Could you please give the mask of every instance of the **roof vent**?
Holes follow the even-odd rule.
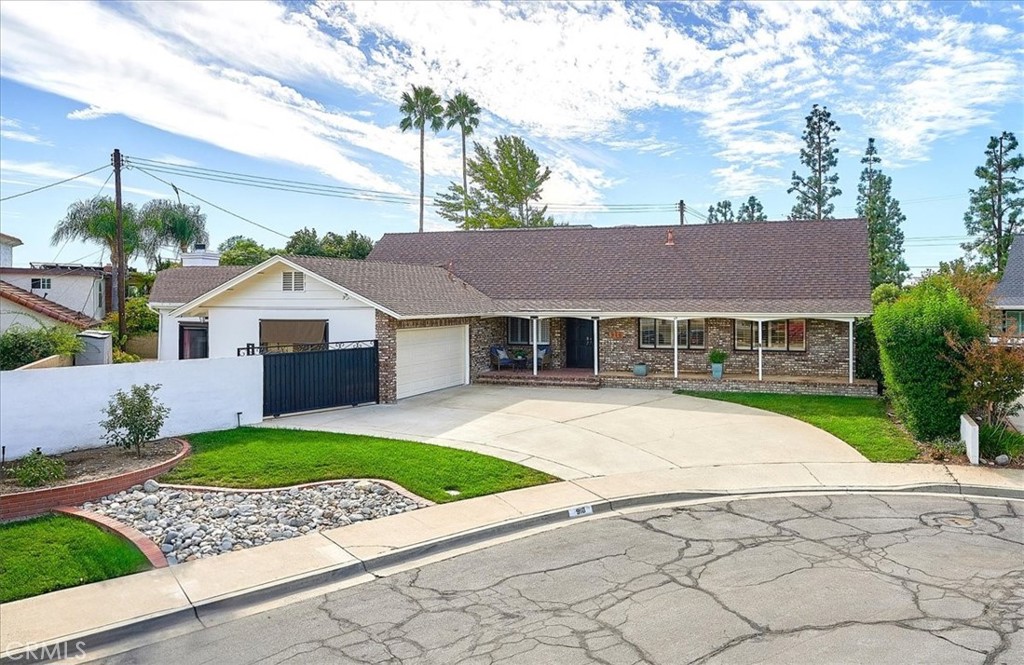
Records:
[[[199,252],[203,251],[207,248],[205,243],[195,243],[194,246],[194,251]]]
[[[675,244],[673,231],[671,229],[667,229],[667,235],[666,240],[664,244],[667,246],[674,246]]]

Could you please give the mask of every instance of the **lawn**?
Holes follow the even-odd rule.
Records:
[[[24,521],[0,524],[0,604],[56,590],[130,574],[150,568],[148,560],[134,545],[83,520],[63,515],[51,515]]]
[[[705,392],[676,391],[681,394],[736,403],[785,415],[801,420],[828,432],[850,445],[871,461],[880,462],[901,462],[913,460],[918,454],[918,449],[912,437],[899,427],[888,417],[884,401],[879,398],[872,398],[812,395],[786,395],[761,393]]]
[[[507,461],[471,452],[414,442],[356,435],[284,429],[242,427],[231,430],[198,434],[187,437],[193,448],[192,456],[159,480],[169,483],[245,488],[271,488],[333,479],[372,478],[390,480],[418,495],[439,503],[547,483],[558,479],[550,475]],[[458,496],[449,495],[446,490],[458,490]]]

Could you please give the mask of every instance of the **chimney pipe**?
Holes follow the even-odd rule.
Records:
[[[667,229],[667,235],[666,240],[664,244],[667,246],[675,246],[674,235],[672,229]]]

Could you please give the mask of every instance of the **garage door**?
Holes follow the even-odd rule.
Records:
[[[397,330],[397,395],[399,399],[427,392],[465,384],[467,375],[468,351],[468,326],[455,326],[401,330]]]

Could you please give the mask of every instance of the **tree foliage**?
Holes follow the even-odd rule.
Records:
[[[878,342],[881,367],[893,407],[917,439],[926,440],[954,435],[957,430],[959,415],[964,412],[965,403],[961,393],[961,373],[955,351],[951,351],[947,344],[947,334],[959,342],[967,343],[985,337],[986,327],[977,311],[963,298],[946,278],[937,275],[902,293],[894,302],[882,302],[875,310],[873,318],[874,329]]]
[[[131,386],[128,392],[121,390],[116,391],[103,411],[107,418],[99,423],[105,431],[104,438],[108,444],[127,449],[134,449],[140,458],[143,445],[157,438],[170,410],[154,397],[161,384],[136,384]]]
[[[901,285],[907,276],[909,269],[903,258],[903,236],[902,225],[906,220],[899,203],[891,193],[892,179],[878,168],[882,158],[878,156],[874,138],[869,138],[867,147],[861,163],[865,165],[860,177],[856,210],[858,216],[867,220],[869,239],[870,271],[872,288],[884,283]]]
[[[951,349],[950,360],[960,373],[959,387],[961,396],[970,414],[983,424],[991,426],[1000,425],[1003,419],[1019,410],[1018,397],[1024,393],[1024,347],[1002,338],[993,343],[983,339],[960,340],[948,335],[947,339]]]
[[[29,327],[16,324],[7,329],[0,337],[0,370],[12,370],[53,355],[71,355],[83,349],[82,341],[76,337],[78,330],[68,325],[57,325],[50,327]]]
[[[202,213],[198,205],[190,205],[163,199],[155,199],[146,203],[139,212],[143,227],[153,236],[144,249],[151,261],[160,248],[168,247],[179,253],[187,252],[195,244],[208,242],[208,233],[206,227],[206,215]]]
[[[723,200],[708,208],[707,219],[707,223],[711,224],[720,223],[731,223],[737,221],[736,217],[734,213],[731,200]]]
[[[435,200],[439,215],[465,229],[553,226],[553,218],[546,215],[547,207],[530,205],[540,200],[544,183],[551,177],[550,168],[541,168],[538,155],[519,136],[500,136],[495,140],[493,150],[474,141],[474,156],[467,160],[470,189],[468,193],[458,184],[452,183],[447,192],[439,193]],[[468,215],[465,204],[468,199]]]
[[[318,256],[337,258],[363,259],[372,251],[373,241],[368,237],[354,230],[343,236],[330,231],[319,238],[315,228],[310,229],[304,227],[293,234],[284,248],[284,253],[297,255]]]
[[[271,252],[252,239],[239,236],[230,240],[234,241],[226,249],[222,249],[219,261],[220,265],[226,265],[247,266],[256,265],[270,258]],[[222,243],[221,248],[225,248],[225,243]]]
[[[742,222],[755,222],[768,221],[762,204],[756,196],[751,196],[740,206],[737,217],[737,221]]]
[[[403,116],[399,123],[400,129],[404,132],[414,128],[419,130],[420,136],[420,192],[419,231],[423,233],[425,193],[425,162],[424,153],[426,127],[436,134],[444,125],[444,111],[440,97],[429,86],[417,86],[413,85],[411,93],[406,91],[402,95],[402,102],[399,109]]]
[[[126,334],[131,337],[157,332],[159,328],[159,314],[148,306],[148,298],[142,295],[126,299],[125,315]],[[110,312],[105,319],[102,327],[116,333],[119,329],[118,312]]]
[[[466,141],[467,137],[473,134],[479,123],[479,117],[481,110],[477,103],[465,93],[459,92],[451,99],[447,100],[444,113],[447,128],[451,129],[456,126],[460,128],[462,156],[463,189],[465,194],[468,190],[467,158]],[[469,206],[468,197],[464,195],[464,222],[468,220],[468,210]]]
[[[800,152],[800,162],[810,170],[806,176],[800,176],[794,170],[791,177],[791,185],[786,193],[797,193],[797,201],[790,214],[790,219],[807,219],[820,220],[831,219],[834,211],[834,205],[831,200],[843,194],[838,187],[838,174],[830,172],[836,168],[838,150],[835,136],[841,129],[833,119],[826,107],[814,104],[810,113],[806,118],[806,127],[802,135],[805,145]]]
[[[998,273],[1002,272],[1013,236],[1018,232],[1024,208],[1024,183],[1018,173],[1024,165],[1024,156],[1015,153],[1018,149],[1018,142],[1013,132],[1004,132],[999,136],[991,137],[985,152],[986,158],[985,164],[976,168],[975,175],[982,183],[976,188],[970,190],[970,205],[964,216],[965,228],[969,235],[976,236],[973,240],[962,245],[966,251],[978,253],[984,266]]]

